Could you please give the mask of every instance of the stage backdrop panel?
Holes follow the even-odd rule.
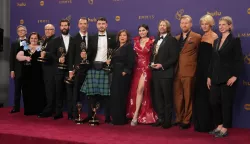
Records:
[[[174,1],[164,0],[41,0],[11,0],[11,39],[15,40],[17,36],[16,33],[16,27],[21,24],[26,25],[29,33],[35,31],[41,33],[39,34],[44,35],[44,25],[48,23],[54,24],[56,28],[56,34],[59,35],[59,19],[66,18],[71,21],[71,27],[70,34],[75,35],[78,31],[77,24],[80,17],[84,16],[89,18],[89,32],[93,33],[97,32],[95,22],[98,17],[103,16],[108,19],[108,30],[111,31],[116,32],[121,29],[126,29],[130,31],[133,36],[137,35],[138,25],[145,23],[149,25],[151,35],[155,36],[157,33],[157,25],[159,20],[166,19],[171,22],[173,35],[180,33],[179,22],[180,17],[185,14],[192,16],[193,20],[193,31],[202,34],[199,24],[200,17],[208,13],[214,16],[216,23],[214,30],[218,33],[218,19],[222,16],[231,16],[234,21],[234,31],[235,36],[239,36],[241,39],[244,56],[244,71],[238,81],[238,87],[237,94],[235,98],[234,113],[233,123],[235,127],[239,127],[250,128],[250,65],[250,4],[249,0],[232,1],[224,0],[211,0],[206,2],[199,0],[178,0]],[[12,81],[10,87],[9,105],[13,105],[13,97],[14,86]]]

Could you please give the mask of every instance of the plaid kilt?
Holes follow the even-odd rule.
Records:
[[[109,77],[108,73],[107,73],[103,70],[97,70],[92,69],[88,70],[86,78],[80,90],[82,92],[89,96],[94,95],[109,96],[110,94]]]

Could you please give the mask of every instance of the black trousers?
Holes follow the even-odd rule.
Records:
[[[173,79],[171,78],[167,79],[157,78],[152,77],[153,91],[152,100],[155,105],[156,111],[159,118],[163,120],[165,125],[171,125],[172,115],[173,97]]]
[[[235,92],[235,83],[232,87],[228,86],[224,83],[225,84],[212,84],[211,88],[210,99],[211,104],[213,113],[214,120],[214,124],[217,126],[222,124],[224,128],[230,128],[232,125],[232,113],[233,99]]]
[[[72,89],[73,91],[72,86],[68,85],[64,82],[66,76],[67,78],[68,76],[68,70],[57,70],[60,71],[56,74],[55,78],[56,90],[56,115],[61,115],[63,111],[64,106],[63,104],[64,100],[66,101],[67,105],[68,116],[72,116]]]
[[[77,115],[77,108],[76,106],[77,102],[82,102],[85,97],[84,93],[81,93],[80,90],[83,83],[86,77],[86,73],[85,70],[80,70],[76,72],[75,75],[73,87],[73,96],[72,100],[73,106],[73,114],[75,118]],[[90,107],[88,107],[88,116],[91,117],[92,111]]]
[[[15,77],[14,80],[15,85],[14,100],[14,109],[19,110],[20,110],[20,103],[22,92],[23,81],[22,77]]]
[[[56,90],[55,80],[55,76],[50,76],[44,75],[45,93],[46,91],[46,105],[42,113],[51,114],[54,112],[55,108],[55,104]]]

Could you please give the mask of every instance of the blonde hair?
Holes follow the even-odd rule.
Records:
[[[171,25],[169,21],[164,19],[165,20],[160,20],[158,24],[158,28],[159,27],[161,22],[164,22],[166,24],[167,28],[167,33],[170,33],[171,31]]]
[[[220,23],[220,21],[224,21],[229,25],[231,25],[231,27],[229,31],[232,31],[233,27],[233,21],[231,17],[229,16],[223,16],[225,17],[221,17],[219,20]]]
[[[184,19],[188,19],[192,24],[192,17],[188,15],[183,15],[180,19],[180,20]]]
[[[215,25],[215,22],[213,18],[210,14],[207,14],[203,16],[200,18],[200,24],[203,22],[208,23],[211,27]]]

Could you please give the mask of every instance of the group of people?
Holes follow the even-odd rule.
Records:
[[[84,123],[92,119],[93,113],[92,109],[96,107],[97,102],[101,102],[101,106],[104,106],[105,123],[110,123],[114,125],[121,125],[126,124],[130,121],[131,126],[135,126],[139,123],[144,124],[151,124],[155,127],[169,128],[173,126],[179,126],[181,130],[190,128],[192,121],[197,132],[208,132],[216,137],[223,137],[227,136],[232,123],[232,108],[236,82],[241,70],[243,62],[240,39],[232,35],[233,25],[232,18],[228,16],[220,17],[219,24],[220,37],[211,29],[215,24],[212,15],[204,15],[200,20],[200,26],[204,32],[203,36],[192,31],[192,18],[188,15],[183,15],[180,20],[181,33],[174,38],[171,34],[171,26],[169,20],[160,20],[158,26],[158,34],[156,38],[149,36],[149,27],[144,23],[137,28],[139,36],[135,37],[132,42],[129,32],[123,28],[115,35],[107,31],[108,23],[106,18],[102,17],[98,18],[96,24],[99,33],[89,36],[88,29],[88,18],[82,17],[78,22],[79,32],[73,37],[69,34],[70,22],[64,19],[60,21],[61,36],[55,37],[55,27],[51,24],[45,25],[45,35],[42,39],[38,33],[32,32],[26,40],[27,28],[21,24],[17,29],[18,39],[12,43],[10,58],[10,66],[11,76],[15,81],[15,91],[14,106],[10,113],[20,112],[20,98],[22,93],[24,104],[24,115],[36,115],[40,118],[51,117],[56,120],[63,117],[64,100],[67,107],[68,119],[73,120],[78,117],[76,104],[84,98],[88,99],[88,116],[84,119]],[[175,121],[172,122],[173,110],[175,114]],[[73,84],[68,84],[64,80],[70,80]]]

